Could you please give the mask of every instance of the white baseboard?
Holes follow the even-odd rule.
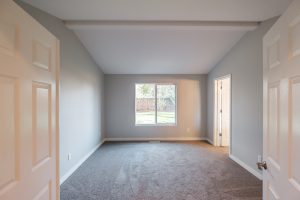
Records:
[[[78,163],[74,165],[71,169],[60,178],[60,185],[68,179],[66,178],[69,178],[83,163],[98,149],[105,141],[104,139],[102,142],[97,145],[90,151],[81,159],[80,159]]]
[[[105,141],[202,141],[207,140],[207,138],[197,137],[180,137],[176,138],[105,138],[104,142]]]
[[[241,166],[249,172],[255,176],[259,179],[262,180],[263,178],[262,179],[262,174],[261,174],[255,170],[239,159],[231,154],[230,156],[229,154],[229,158],[231,159]]]

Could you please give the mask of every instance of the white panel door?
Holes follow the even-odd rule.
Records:
[[[266,35],[264,38],[264,123],[264,157],[267,167],[263,174],[263,198],[266,200],[300,200],[300,0],[295,0]]]
[[[57,89],[58,58],[59,46],[58,40],[17,5],[11,0],[1,0],[0,3],[0,200],[53,200],[59,198],[59,193],[57,151],[57,108],[58,104],[56,95]]]

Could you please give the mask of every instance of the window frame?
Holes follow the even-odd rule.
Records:
[[[175,83],[157,83],[149,82],[138,82],[140,83],[135,83],[134,88],[134,98],[135,104],[134,111],[135,109],[134,116],[135,126],[137,127],[141,126],[146,127],[154,127],[171,126],[177,126],[177,120],[178,118],[177,113],[178,115],[177,110],[178,99],[177,92],[177,84]],[[155,97],[155,123],[153,124],[137,124],[136,117],[136,85],[140,85],[138,84],[150,84],[154,85]],[[160,85],[174,85],[175,87],[175,123],[158,123],[157,120],[157,86]]]

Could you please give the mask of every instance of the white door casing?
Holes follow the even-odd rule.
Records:
[[[264,118],[264,137],[263,141],[264,147],[264,159],[267,164],[267,168],[263,173],[263,200],[300,200],[300,104],[300,0],[295,0],[265,36],[263,42],[264,64]]]
[[[0,200],[52,200],[59,199],[58,142],[58,91],[59,55],[59,43],[57,39],[16,4],[11,0],[1,0],[0,3]]]

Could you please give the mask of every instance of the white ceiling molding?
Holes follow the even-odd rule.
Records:
[[[101,20],[72,20],[68,21],[65,21],[65,25],[69,28],[73,30],[83,30],[81,29],[90,30],[99,30],[103,29],[116,30],[122,29],[131,30],[153,30],[157,29],[162,30],[210,30],[241,31],[251,31],[257,28],[259,24],[258,22],[235,22],[213,21],[131,21]]]

